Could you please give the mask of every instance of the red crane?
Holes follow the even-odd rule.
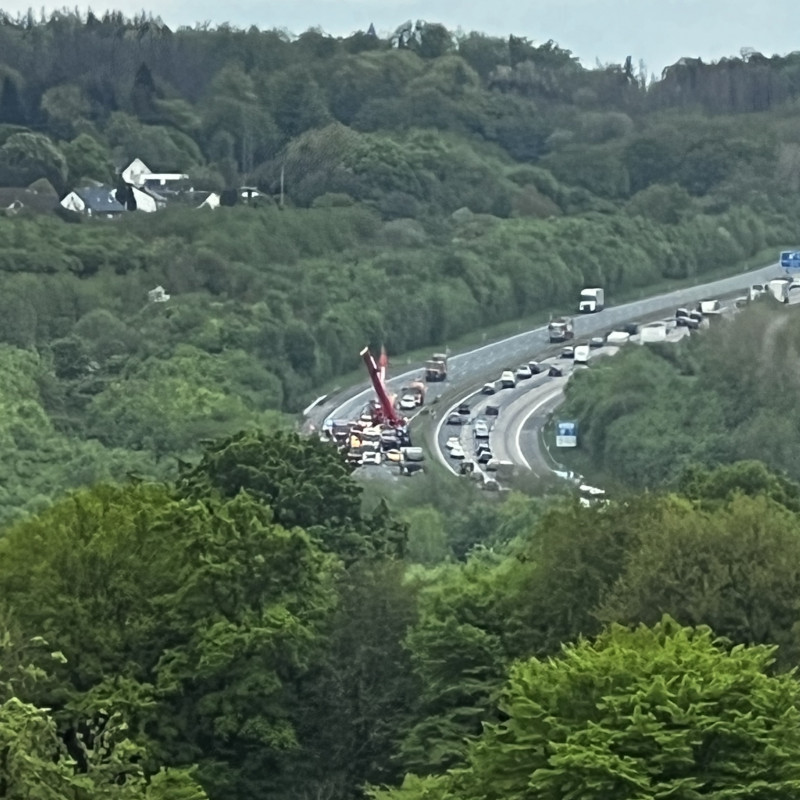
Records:
[[[373,411],[373,418],[375,423],[389,425],[397,430],[402,436],[404,442],[410,442],[408,435],[407,420],[400,415],[394,407],[384,385],[377,364],[366,346],[360,354],[365,364],[378,400],[378,406]]]

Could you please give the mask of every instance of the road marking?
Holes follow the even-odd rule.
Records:
[[[451,413],[455,412],[460,404],[468,400],[468,398],[473,397],[475,393],[474,392],[462,398],[452,405],[441,417],[435,427],[434,432],[434,448],[441,463],[455,475],[458,476],[459,472],[455,469],[447,459],[439,445],[439,439],[442,427]],[[459,438],[461,438],[462,432],[464,425],[459,425]]]
[[[517,430],[515,438],[515,445],[520,461],[525,468],[532,471],[530,464],[523,454],[521,448],[521,436],[525,424],[541,407],[549,402],[555,397],[563,392],[563,385],[559,385],[555,391],[550,392],[532,407],[529,410],[523,418]]]

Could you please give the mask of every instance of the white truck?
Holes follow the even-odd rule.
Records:
[[[606,344],[612,346],[618,346],[628,342],[630,339],[630,334],[625,331],[611,331],[606,337]]]
[[[585,288],[580,292],[579,313],[595,313],[603,310],[604,306],[604,290],[601,288]]]
[[[574,364],[580,364],[587,365],[590,357],[590,348],[588,344],[581,344],[574,347]]]
[[[775,279],[768,282],[767,289],[773,298],[779,302],[785,303],[789,303],[788,295],[790,286],[792,282],[789,278],[784,279]]]
[[[667,336],[667,327],[665,322],[653,322],[642,326],[639,333],[639,341],[643,344],[647,343],[662,342],[666,340]]]

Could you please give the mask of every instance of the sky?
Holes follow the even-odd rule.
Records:
[[[660,76],[662,69],[683,57],[699,57],[708,62],[739,55],[742,48],[751,48],[767,56],[800,50],[800,0],[289,0],[163,0],[146,5],[142,0],[117,0],[110,8],[131,16],[143,10],[161,18],[170,27],[208,22],[212,25],[227,23],[238,27],[281,28],[295,34],[317,27],[337,36],[367,29],[371,22],[380,34],[389,34],[408,19],[442,23],[451,30],[476,31],[503,37],[513,33],[539,44],[551,40],[573,53],[586,68],[609,63],[621,64],[629,54],[636,68],[642,60],[648,73]],[[42,6],[21,0],[7,0],[2,9],[13,14]],[[76,7],[66,3],[45,4],[45,8]],[[107,7],[93,4],[91,9],[98,15]],[[88,7],[78,4],[84,13]]]

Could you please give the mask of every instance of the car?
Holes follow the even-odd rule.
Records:
[[[568,346],[563,348],[560,354],[560,358],[565,359],[570,359],[574,358],[574,346]]]
[[[512,388],[516,387],[517,379],[513,371],[509,369],[505,369],[502,373],[500,377],[500,382],[501,388]]]
[[[556,365],[552,365],[547,372],[550,377],[563,377],[563,369]]]
[[[678,326],[685,326],[688,324],[689,316],[689,310],[686,308],[678,308],[675,313],[675,321]]]
[[[465,458],[466,454],[462,446],[460,444],[450,449],[449,456],[454,459],[461,460]]]
[[[456,413],[451,413],[446,420],[446,425],[460,425],[464,424],[468,420],[460,414]]]
[[[701,312],[695,311],[691,311],[685,323],[686,327],[695,330],[699,328],[703,320],[703,316]]]
[[[488,448],[482,448],[476,455],[476,459],[479,464],[487,464],[493,460],[493,456],[492,451]]]
[[[639,324],[634,322],[630,322],[623,325],[622,330],[632,336],[636,335],[639,331]]]
[[[589,347],[594,349],[595,348],[600,348],[604,346],[605,342],[604,338],[601,336],[594,336],[589,341]]]
[[[530,369],[532,374],[540,374],[545,370],[545,366],[539,362],[535,361],[529,361],[528,366]]]
[[[471,411],[470,404],[467,402],[462,402],[457,409],[457,413],[461,415],[470,415]]]
[[[487,405],[484,409],[484,415],[489,416],[498,416],[500,410],[498,406],[492,405]]]
[[[451,449],[455,446],[460,445],[461,443],[460,437],[456,436],[451,436],[446,440],[445,446],[447,449]]]
[[[529,365],[527,363],[518,367],[515,374],[517,379],[523,380],[532,377],[532,371]]]
[[[403,475],[410,476],[415,474],[419,474],[424,472],[424,464],[412,462],[408,463],[401,464],[400,469],[400,474]]]
[[[490,431],[488,426],[483,420],[479,420],[475,422],[473,430],[474,432],[474,437],[477,439],[488,439],[490,435]]]
[[[496,393],[497,389],[496,382],[492,381],[484,384],[482,388],[481,393],[485,395],[492,395]]]
[[[377,452],[363,452],[361,460],[361,465],[380,465],[382,461],[381,453],[376,451]]]
[[[408,394],[408,395],[403,396],[399,403],[400,410],[414,410],[417,406],[417,398],[413,395]]]

